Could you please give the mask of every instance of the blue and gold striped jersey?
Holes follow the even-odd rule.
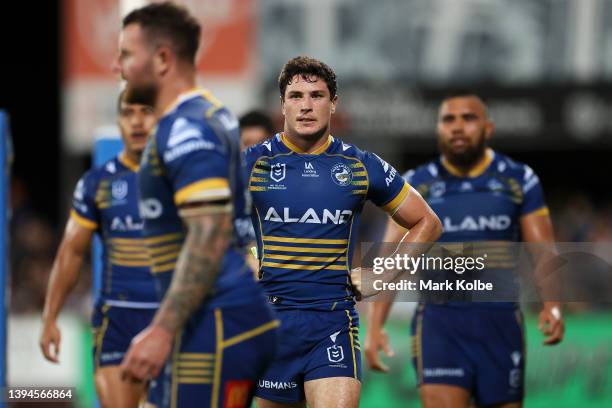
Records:
[[[442,221],[444,231],[438,241],[448,243],[465,243],[478,242],[471,256],[482,256],[486,254],[485,269],[473,278],[481,278],[496,283],[496,294],[518,293],[518,280],[511,271],[516,267],[517,257],[516,247],[508,243],[520,241],[520,217],[531,214],[548,214],[543,192],[538,176],[529,166],[515,161],[504,155],[489,149],[486,152],[486,160],[467,175],[463,175],[454,167],[441,157],[406,173],[403,177],[419,192]]]
[[[239,132],[237,120],[225,107],[206,91],[196,90],[181,95],[159,120],[156,132],[149,140],[144,153],[139,174],[141,197],[141,214],[145,221],[144,230],[145,242],[152,261],[152,272],[159,283],[162,296],[167,291],[186,233],[181,217],[200,211],[202,207],[188,207],[192,203],[232,201],[235,231],[233,242],[224,255],[220,272],[214,288],[202,309],[248,303],[262,294],[244,260],[244,249],[251,222],[245,212],[245,197],[247,193],[242,176],[244,170],[239,150]]]
[[[100,235],[103,246],[103,271],[101,293],[97,294],[103,302],[128,307],[158,307],[158,298],[149,268],[149,261],[142,235],[143,225],[139,212],[138,203],[137,164],[129,162],[122,154],[98,168],[90,170],[79,180],[74,193],[71,217],[82,226],[95,231]]]
[[[304,154],[280,133],[273,138],[246,151],[249,188],[254,206],[252,217],[257,237],[261,282],[272,302],[281,308],[304,308],[316,310],[344,309],[352,307],[354,303],[349,273],[360,216],[365,201],[369,200],[391,213],[397,209],[409,192],[409,186],[393,167],[374,154],[360,150],[331,136],[321,148],[311,154]]]

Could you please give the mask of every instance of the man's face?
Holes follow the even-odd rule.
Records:
[[[316,139],[329,132],[331,116],[335,111],[337,96],[331,99],[329,90],[325,81],[315,76],[308,77],[306,80],[300,75],[296,75],[286,89],[282,103],[282,112],[285,118],[285,132],[289,133],[298,137],[310,139]]]
[[[483,155],[488,142],[491,137],[494,127],[492,122],[488,120],[485,107],[482,101],[474,96],[452,98],[445,100],[440,107],[437,125],[438,141],[440,151],[451,164],[464,167],[472,165]]]
[[[118,122],[125,147],[127,151],[138,154],[141,154],[145,147],[148,136],[153,129],[156,123],[156,118],[152,106],[137,104],[129,104],[122,101],[120,107]]]
[[[264,127],[260,126],[248,126],[241,129],[241,136],[240,140],[241,146],[241,151],[256,144],[260,143],[264,141],[271,136]]]
[[[122,31],[119,38],[119,54],[113,68],[114,72],[120,74],[122,78],[127,82],[125,99],[128,101],[135,101],[155,107],[158,87],[154,73],[153,62],[154,53],[150,44],[147,43],[145,34],[139,24],[129,24]]]

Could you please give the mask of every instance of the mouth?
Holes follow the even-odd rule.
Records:
[[[456,138],[451,139],[450,144],[453,148],[464,148],[470,145],[468,139],[460,137],[456,137]]]
[[[307,117],[302,117],[304,118],[298,118],[297,121],[299,123],[307,124],[316,122],[316,119]]]
[[[145,142],[147,138],[148,135],[147,132],[135,132],[131,133],[131,140],[135,142]]]

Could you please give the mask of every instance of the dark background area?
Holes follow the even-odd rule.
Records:
[[[29,193],[28,206],[34,211],[40,213],[53,221],[57,221],[58,207],[60,148],[60,116],[61,112],[60,85],[59,7],[60,1],[45,1],[33,3],[22,1],[3,2],[3,24],[0,24],[0,38],[2,38],[2,56],[0,64],[0,108],[9,112],[14,152],[13,177],[23,181]]]

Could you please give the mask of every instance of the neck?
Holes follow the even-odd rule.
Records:
[[[179,74],[168,77],[165,82],[160,88],[158,94],[155,109],[157,116],[160,117],[164,114],[166,109],[183,93],[188,91],[196,87],[195,70],[193,69],[189,69],[190,72],[183,74]]]
[[[291,133],[285,128],[283,134],[286,139],[293,145],[299,149],[301,153],[310,153],[315,151],[323,146],[327,142],[329,134],[329,127],[326,127],[316,134],[309,137],[303,137],[299,135]]]
[[[142,151],[132,151],[125,149],[121,154],[123,163],[129,166],[132,170],[136,171],[138,167],[142,157]]]
[[[471,164],[463,166],[452,163],[443,155],[443,161],[447,168],[452,172],[459,176],[466,177],[464,176],[472,177],[483,171],[485,167],[489,164],[492,158],[492,151],[490,148],[486,148],[483,153],[476,161]]]

